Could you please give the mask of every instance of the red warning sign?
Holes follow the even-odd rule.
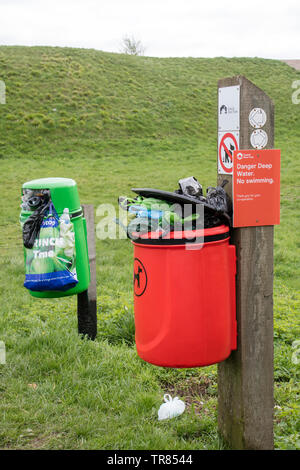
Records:
[[[233,152],[238,149],[238,133],[235,132],[236,136],[232,132],[219,133],[218,160],[218,174],[232,174],[233,162]]]
[[[233,158],[233,226],[237,227],[275,225],[280,223],[280,150],[268,149],[270,150],[244,150],[234,151]]]

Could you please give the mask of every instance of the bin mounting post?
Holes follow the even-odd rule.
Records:
[[[97,333],[97,301],[96,278],[96,252],[95,237],[94,214],[94,205],[82,205],[84,216],[86,220],[87,234],[88,254],[89,258],[91,279],[88,289],[77,295],[77,306],[78,328],[78,334],[87,335],[88,339],[94,340]]]
[[[228,359],[218,365],[218,422],[220,434],[232,449],[273,450],[273,411],[274,407],[273,392],[273,239],[273,226],[259,226],[255,227],[233,228],[232,233],[232,243],[236,246],[237,262],[236,294],[238,334],[238,346]],[[255,108],[261,108],[265,111],[267,120],[263,128],[268,137],[268,143],[264,148],[274,148],[274,106],[272,100],[260,89],[242,75],[218,80],[218,95],[221,88],[240,86],[239,149],[252,149],[250,137],[254,130],[249,121],[249,114]],[[232,195],[232,175],[218,174],[218,185],[225,179],[230,180],[225,188],[231,199]],[[218,109],[218,123],[220,114]]]

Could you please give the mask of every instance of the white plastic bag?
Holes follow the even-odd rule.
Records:
[[[162,420],[166,419],[173,418],[180,415],[184,412],[185,408],[185,403],[177,397],[176,396],[173,400],[172,398],[169,394],[165,394],[164,399],[165,403],[163,403],[160,407],[158,411],[158,420]]]

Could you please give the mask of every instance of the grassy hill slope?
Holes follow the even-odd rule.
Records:
[[[0,129],[0,154],[5,157],[31,155],[47,156],[59,152],[61,156],[82,152],[100,157],[124,147],[124,139],[126,139],[129,154],[133,151],[137,139],[147,140],[149,146],[155,146],[157,140],[177,141],[183,139],[181,146],[190,139],[199,139],[212,145],[215,139],[216,119],[216,87],[218,78],[240,74],[245,75],[272,97],[276,106],[276,138],[300,137],[300,112],[296,113],[291,100],[292,89],[291,85],[300,75],[289,66],[279,61],[258,59],[232,59],[220,58],[212,59],[176,58],[162,59],[105,53],[93,50],[43,47],[0,47],[0,79],[5,81],[7,88],[7,105],[1,108]]]

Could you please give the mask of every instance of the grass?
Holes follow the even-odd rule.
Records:
[[[82,340],[77,336],[76,298],[41,300],[30,297],[23,287],[24,273],[21,235],[18,221],[21,185],[24,181],[45,176],[74,177],[77,182],[82,203],[100,204],[113,202],[117,212],[117,197],[122,194],[128,195],[133,186],[149,186],[174,190],[180,177],[195,175],[205,187],[216,182],[216,86],[218,78],[242,73],[272,96],[276,107],[276,147],[282,149],[281,224],[275,230],[274,312],[275,320],[275,445],[277,449],[299,449],[299,365],[292,363],[292,342],[300,338],[299,323],[300,296],[299,235],[299,185],[300,107],[291,103],[292,83],[300,74],[281,62],[261,59],[160,59],[119,55],[90,50],[50,48],[0,47],[0,80],[5,80],[7,90],[6,105],[0,105],[0,158],[1,180],[0,219],[0,279],[1,291],[0,339],[6,342],[8,364],[0,366],[0,449],[221,449],[225,446],[217,434],[216,367],[177,370],[154,367],[137,358],[133,342],[132,269],[132,246],[127,240],[97,240],[98,337],[94,343]],[[180,417],[167,422],[157,422],[157,412],[165,392],[177,394],[187,402],[187,411]],[[102,220],[96,212],[96,225]]]

